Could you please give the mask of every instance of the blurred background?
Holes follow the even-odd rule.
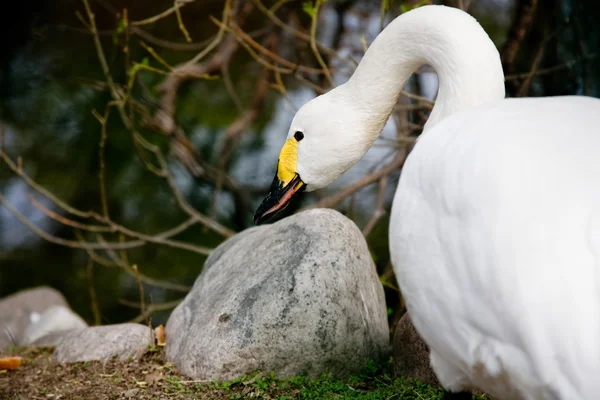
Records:
[[[443,4],[464,9],[478,19],[502,53],[508,96],[600,95],[600,15],[593,0],[394,0],[372,1],[350,0],[307,1],[227,0],[124,1],[120,0],[33,0],[14,3],[14,9],[2,12],[0,70],[0,297],[36,285],[50,285],[63,293],[76,312],[93,325],[131,321],[164,323],[171,309],[183,298],[201,271],[207,254],[231,235],[252,226],[252,216],[273,178],[279,151],[296,110],[308,100],[346,81],[367,47],[386,24],[401,13],[425,4]],[[287,213],[310,207],[334,207],[353,219],[365,235],[385,290],[391,329],[404,311],[389,259],[387,237],[390,204],[405,156],[421,131],[437,92],[436,74],[425,65],[414,75],[380,138],[364,159],[330,187],[307,195]]]

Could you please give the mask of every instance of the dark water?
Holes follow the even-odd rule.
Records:
[[[86,14],[80,1],[18,2],[16,11],[3,15],[0,75],[0,120],[4,127],[7,152],[13,160],[22,156],[24,170],[38,183],[75,208],[102,212],[98,176],[101,126],[91,113],[94,108],[102,115],[111,96],[102,85],[104,78],[92,37],[76,16],[76,11]],[[0,206],[0,296],[31,286],[50,285],[63,292],[76,311],[89,321],[93,319],[90,296],[89,255],[84,251],[56,245],[41,239]],[[149,234],[165,231],[185,220],[186,216],[177,205],[165,181],[146,171],[134,149],[132,137],[113,108],[108,122],[105,163],[107,203],[111,218],[130,229]],[[281,138],[285,135],[293,110],[282,111],[282,97],[272,90],[266,98],[265,105],[255,122],[249,126],[233,156],[230,172],[244,178],[240,183],[247,195],[245,204],[237,204],[227,192],[218,198],[218,221],[230,229],[238,231],[252,224],[252,214],[274,172],[277,153],[267,149],[271,132],[281,129]],[[221,79],[195,81],[183,86],[178,95],[176,119],[202,158],[212,165],[219,164],[219,144],[224,130],[241,114]],[[170,7],[172,2],[113,1],[105,3],[92,2],[109,68],[116,83],[127,83],[125,59],[140,61],[147,58],[152,66],[161,67],[139,44],[140,37],[131,38],[128,57],[123,51],[124,35],[113,33],[118,23],[102,3],[120,11],[127,6],[131,21],[146,18]],[[590,54],[598,48],[598,19],[579,1],[562,1],[545,17],[558,37],[544,62],[548,67],[581,58],[581,42]],[[128,263],[137,265],[146,276],[189,287],[201,270],[205,256],[164,246],[147,245],[127,251]],[[121,322],[135,317],[140,311],[123,304],[140,300],[136,279],[119,269],[93,263],[93,285],[96,291],[103,323]],[[0,191],[7,201],[38,226],[56,237],[77,240],[77,231],[49,220],[31,202],[25,194],[31,193],[38,202],[56,212],[61,211],[28,187],[0,161]],[[577,63],[533,82],[534,94],[598,93],[600,78],[596,60]],[[193,177],[173,156],[168,155],[170,170],[185,198],[197,210],[210,215],[213,209],[214,184]],[[200,42],[213,36],[218,29],[206,16],[220,17],[223,3],[219,1],[201,1],[182,9],[184,21],[194,42]],[[231,79],[243,106],[251,103],[261,69],[245,51],[238,51],[230,64]],[[155,113],[159,96],[157,86],[164,76],[144,71],[133,88],[134,97]],[[383,218],[368,239],[380,273],[385,272],[389,259],[387,248],[387,220]],[[215,247],[223,240],[222,236],[197,225],[178,235],[174,239],[207,247]],[[147,29],[153,36],[183,44],[185,40],[173,15]],[[183,297],[186,292],[144,285],[146,303],[160,303]],[[190,58],[199,51],[171,50],[153,46],[173,66]],[[499,41],[506,36],[507,28],[488,13],[481,16],[482,24],[495,29]],[[165,137],[140,127],[141,134],[168,154],[169,144]],[[265,16],[253,13],[245,28],[250,31],[266,26]],[[520,69],[527,71],[535,52],[521,58]],[[398,303],[396,291],[387,290],[388,303],[393,309]],[[307,17],[301,11],[301,2],[293,2],[301,23],[306,23]],[[284,78],[289,90],[298,89],[297,81]],[[164,322],[166,312],[154,315],[154,322]],[[105,240],[119,240],[118,235],[106,233]],[[303,206],[316,199],[306,196]],[[82,233],[90,240],[95,240],[94,234]]]

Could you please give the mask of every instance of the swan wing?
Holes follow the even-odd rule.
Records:
[[[404,167],[393,205],[390,232],[390,248],[397,278],[415,326],[436,355],[454,368],[457,376],[439,379],[475,385],[501,398],[512,388],[526,398],[554,398],[587,399],[600,397],[600,237],[600,100],[584,97],[550,97],[541,98],[504,99],[454,114],[422,134]]]

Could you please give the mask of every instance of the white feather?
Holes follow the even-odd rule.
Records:
[[[563,399],[592,399],[600,396],[600,254],[600,185],[596,184],[600,176],[600,133],[595,127],[600,126],[600,100],[582,97],[552,97],[539,99],[505,99],[454,114],[423,134],[406,162],[393,204],[390,231],[390,247],[396,274],[415,327],[430,346],[440,365],[432,365],[450,390],[476,386],[500,398]]]

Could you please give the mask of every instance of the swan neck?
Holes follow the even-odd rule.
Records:
[[[346,84],[359,109],[375,129],[373,135],[378,136],[397,102],[403,88],[410,76],[422,65],[430,65],[438,75],[439,87],[435,105],[425,126],[426,130],[451,114],[476,105],[505,98],[504,76],[498,51],[488,35],[474,18],[459,9],[442,6],[424,6],[402,15],[390,23],[379,35],[368,49],[353,75]]]

